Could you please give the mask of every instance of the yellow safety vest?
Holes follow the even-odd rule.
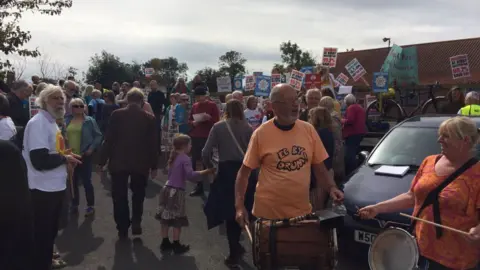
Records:
[[[475,105],[468,105],[462,108],[461,109],[461,115],[466,116],[480,116],[480,105],[477,105],[473,104]]]

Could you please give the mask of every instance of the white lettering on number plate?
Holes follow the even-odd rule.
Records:
[[[362,243],[366,244],[371,245],[375,239],[377,235],[377,234],[370,233],[362,231],[356,230],[354,232],[354,237],[356,242]]]

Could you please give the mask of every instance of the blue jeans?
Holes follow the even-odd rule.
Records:
[[[77,166],[74,170],[73,181],[73,190],[72,207],[79,207],[79,184],[81,180],[85,191],[85,195],[87,203],[87,206],[94,206],[95,202],[94,195],[94,189],[92,183],[92,156],[87,157],[85,155],[82,159],[82,164]]]
[[[356,169],[357,165],[357,163],[356,156],[359,151],[360,147],[360,144],[363,138],[363,135],[352,135],[346,138],[345,139],[345,167],[346,175],[350,174],[352,171]]]

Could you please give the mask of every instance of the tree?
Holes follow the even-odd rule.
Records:
[[[31,39],[31,35],[29,31],[25,31],[20,28],[19,23],[23,13],[27,11],[47,15],[60,15],[62,10],[65,8],[70,8],[72,5],[72,0],[58,0],[54,1],[38,0],[21,1],[15,0],[0,0],[0,52],[2,52],[6,55],[12,54],[16,54],[23,56],[37,57],[41,54],[37,49],[33,50],[23,48]],[[8,67],[12,64],[7,60],[5,62],[0,59],[0,70],[4,67]]]
[[[38,57],[38,62],[40,74],[40,77],[44,80],[55,80],[64,79],[67,77],[67,73],[69,72],[65,66],[53,60],[52,59],[48,54],[43,53],[39,59]]]
[[[217,84],[216,80],[218,77],[225,76],[225,72],[208,67],[205,67],[204,69],[197,71],[196,75],[201,75],[203,82],[204,80],[208,87],[210,92],[216,92],[217,90]]]
[[[93,83],[94,81],[98,81],[104,86],[111,86],[115,82],[125,82],[123,81],[131,82],[138,79],[139,75],[134,68],[136,64],[128,64],[123,62],[116,56],[105,51],[102,51],[101,54],[96,54],[90,58],[90,62],[89,67],[86,74],[86,79],[89,83]]]
[[[273,67],[272,66],[272,70],[276,70],[275,69],[281,74],[287,73],[286,72],[286,67],[285,69],[284,65],[276,63],[275,63]]]
[[[154,68],[154,75],[150,78],[157,80],[157,82],[166,86],[171,86],[175,84],[179,76],[186,76],[186,72],[188,69],[188,65],[185,63],[181,63],[174,57],[169,57],[164,59],[157,58],[153,58],[143,64],[144,68]]]
[[[27,61],[26,57],[22,57],[20,58],[16,58],[11,60],[13,61],[10,61],[11,67],[10,65],[11,71],[13,71],[15,75],[15,80],[19,80],[22,78],[25,71],[27,65]]]
[[[299,71],[302,67],[309,66],[316,66],[316,61],[309,51],[302,51],[299,46],[295,43],[289,41],[281,43],[280,48],[282,62],[288,66],[290,66]]]
[[[227,52],[223,55],[219,57],[219,71],[223,72],[231,77],[242,75],[245,73],[245,64],[247,61],[242,55],[240,52],[232,51],[228,51],[230,52]]]
[[[71,76],[75,78],[78,73],[78,69],[71,66],[67,69],[68,76]]]

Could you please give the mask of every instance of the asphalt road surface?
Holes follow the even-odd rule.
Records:
[[[130,237],[129,241],[118,241],[113,215],[113,209],[110,194],[110,180],[101,180],[98,174],[94,173],[93,179],[96,199],[96,213],[95,217],[85,219],[82,212],[78,218],[71,218],[69,225],[59,236],[56,242],[63,259],[68,263],[67,270],[189,270],[219,270],[228,269],[222,262],[228,254],[227,242],[224,230],[217,228],[207,231],[205,218],[202,210],[203,200],[199,197],[193,198],[187,197],[187,210],[190,226],[182,232],[181,238],[183,242],[190,245],[191,251],[181,256],[162,255],[159,248],[161,239],[160,234],[160,225],[154,218],[157,202],[157,195],[166,179],[163,175],[158,177],[158,181],[150,181],[147,190],[147,197],[144,205],[143,234],[137,238]],[[363,270],[369,267],[342,257],[338,270],[349,270],[354,269]],[[256,269],[252,264],[251,252],[248,251],[241,266],[244,269]],[[249,251],[248,237],[243,237],[243,244]],[[81,186],[81,205],[85,204],[83,189]],[[193,185],[189,184],[189,191]]]

